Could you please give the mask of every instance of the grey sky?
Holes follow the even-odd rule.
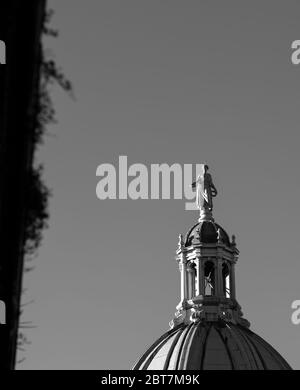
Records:
[[[26,307],[23,319],[33,321],[38,327],[26,332],[32,343],[26,350],[26,359],[18,368],[25,369],[127,369],[167,329],[180,297],[179,273],[174,258],[179,233],[185,233],[197,218],[197,212],[185,211],[185,200],[100,200],[96,198],[96,167],[103,162],[117,164],[119,155],[128,155],[128,163],[208,163],[219,193],[214,202],[214,217],[229,234],[235,234],[241,255],[236,269],[237,298],[252,329],[274,346],[294,368],[300,368],[300,326],[293,325],[291,303],[300,298],[299,181],[299,143],[300,67],[290,64],[291,42],[300,38],[299,23],[300,2],[296,1],[276,1],[110,0],[49,0],[49,6],[56,11],[51,25],[60,31],[60,38],[47,40],[46,44],[73,83],[77,100],[73,101],[56,87],[52,93],[59,123],[51,127],[37,158],[46,164],[45,179],[54,194],[50,201],[50,225],[35,263],[36,269],[25,276],[24,287],[29,288],[24,300],[35,299],[34,303]]]

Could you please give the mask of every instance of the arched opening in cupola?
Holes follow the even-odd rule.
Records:
[[[222,282],[223,294],[224,294],[226,298],[230,298],[230,269],[227,263],[223,263],[222,268]]]
[[[215,295],[215,267],[213,262],[211,261],[207,261],[204,266],[204,292],[205,296],[211,296]]]

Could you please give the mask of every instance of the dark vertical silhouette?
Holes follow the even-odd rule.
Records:
[[[28,173],[32,166],[35,143],[34,132],[36,124],[37,106],[41,51],[40,40],[45,12],[46,0],[2,0],[0,7],[0,39],[6,43],[6,65],[0,65],[0,209],[0,240],[1,244],[0,261],[0,299],[6,303],[6,325],[0,325],[0,369],[14,369],[15,365],[21,295],[27,210],[26,205],[26,197],[30,195],[30,186],[28,180]]]

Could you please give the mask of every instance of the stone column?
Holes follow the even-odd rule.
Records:
[[[187,270],[188,288],[188,299],[193,299],[191,298],[195,297],[195,271],[194,266],[190,261],[187,266]]]
[[[231,263],[230,268],[230,298],[235,299],[236,297],[236,293],[235,276],[235,264],[233,263]]]
[[[181,253],[181,258],[179,263],[179,267],[181,275],[181,302],[182,302],[187,299],[188,294],[187,289],[188,288],[187,283],[187,276],[186,261],[186,257],[184,252]]]
[[[196,260],[196,266],[197,278],[195,296],[202,295],[204,296],[205,291],[204,276],[204,272],[203,259],[199,257],[197,257]]]
[[[200,263],[200,259],[197,257],[195,262],[196,266],[196,273],[195,290],[195,295],[197,296],[201,294],[201,289],[200,285],[201,281],[201,274]]]
[[[214,295],[220,296],[219,297],[224,295],[223,284],[222,264],[222,259],[223,258],[219,257],[217,259],[217,264],[215,268],[216,287],[215,293]]]

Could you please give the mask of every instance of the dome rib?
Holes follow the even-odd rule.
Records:
[[[178,331],[176,336],[172,343],[172,344],[168,353],[166,359],[163,369],[166,370],[167,370],[170,364],[171,358],[178,341],[182,334]]]
[[[251,339],[249,339],[247,333],[245,332],[239,331],[241,330],[237,327],[236,331],[244,341],[247,346],[246,350],[250,350],[252,358],[253,359],[249,360],[250,363],[254,370],[255,369],[266,369],[266,366],[258,349],[255,344],[252,343]],[[257,356],[256,357],[253,351],[254,350]]]
[[[208,326],[210,327],[206,327],[206,331],[205,338],[203,343],[203,347],[201,360],[200,365],[200,370],[203,370],[204,362],[206,351],[206,347],[209,334],[211,330],[212,325]]]
[[[182,342],[179,350],[178,353],[176,365],[177,370],[178,369],[183,369],[182,367],[184,359],[183,351],[184,352],[186,353],[186,349],[185,346],[187,338],[189,335],[193,326],[193,324],[189,324],[187,328],[187,331],[182,340]]]
[[[227,344],[227,338],[225,338],[225,337],[222,333],[220,329],[216,328],[217,331],[220,337],[223,342],[227,353],[231,364],[231,368],[233,371],[235,367],[232,355],[231,354]]]
[[[263,346],[266,351],[266,353],[270,355],[271,360],[276,360],[277,365],[280,365],[283,359],[283,357],[268,343],[261,337],[253,332],[249,330],[248,331],[250,335],[251,333],[251,335],[254,340],[253,342],[252,340],[253,345],[256,347],[256,342]],[[260,355],[262,360],[263,363],[264,361],[262,355]],[[286,361],[285,363],[289,366],[289,369],[292,369],[291,368]]]
[[[146,369],[146,365],[148,367],[151,362],[150,357],[151,359],[151,355],[149,355],[149,351],[152,350],[152,355],[156,353],[157,347],[159,347],[163,341],[167,342],[166,338],[170,338],[168,336],[172,337],[171,336],[182,327],[182,325],[175,329],[169,330],[169,331],[165,333],[153,344],[151,346],[134,365],[134,369],[138,370],[142,369]],[[149,360],[149,364],[147,364],[148,362]]]
[[[147,363],[147,367],[145,367],[145,369],[150,367],[151,363],[155,364],[155,359],[157,359],[161,356],[159,354],[164,347],[165,347],[169,340],[176,336],[176,333],[178,332],[174,332],[164,339],[156,348],[151,355],[152,359],[148,359]],[[179,329],[178,330],[179,332]]]

